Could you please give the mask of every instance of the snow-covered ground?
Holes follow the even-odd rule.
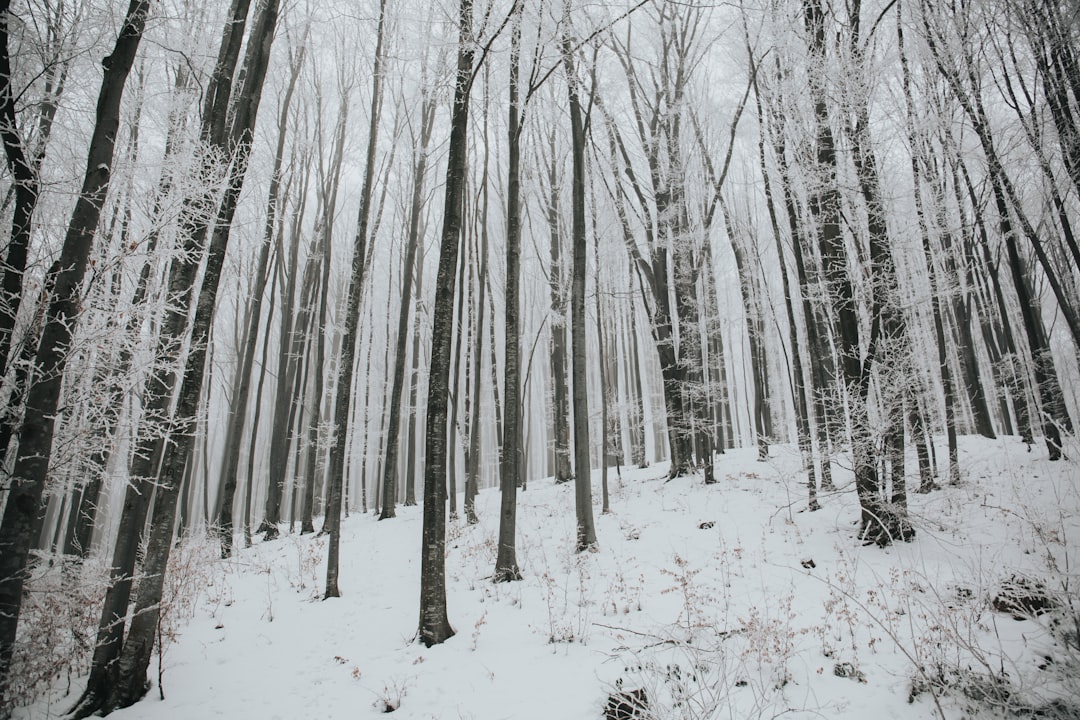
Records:
[[[564,720],[603,718],[611,696],[642,689],[652,714],[632,713],[626,695],[608,714],[619,718],[908,718],[985,716],[995,702],[1029,717],[1037,707],[1050,717],[1069,717],[1070,707],[1046,703],[1062,695],[1077,709],[1080,516],[1080,464],[1074,459],[1050,464],[1039,446],[1029,453],[1018,439],[963,438],[961,448],[962,484],[910,498],[916,540],[884,549],[861,546],[856,537],[857,504],[851,486],[822,497],[822,510],[808,513],[794,450],[777,445],[769,462],[757,462],[754,450],[729,451],[717,461],[719,483],[706,488],[698,476],[664,482],[665,466],[611,473],[611,514],[599,514],[599,472],[593,476],[599,552],[574,554],[573,487],[536,479],[519,497],[517,554],[524,578],[520,583],[492,584],[498,526],[498,492],[480,492],[480,524],[450,523],[447,555],[448,611],[457,636],[431,649],[417,643],[421,510],[403,507],[393,521],[355,514],[343,523],[341,599],[320,601],[325,569],[326,539],[291,534],[222,562],[208,545],[186,548],[179,558],[196,601],[173,609],[162,664],[164,701],[155,686],[141,703],[112,715],[118,720],[364,718],[392,709],[401,718]],[[993,600],[1016,579],[1028,590],[1041,583],[1054,601],[1072,603],[1070,624],[1062,610],[1020,620],[993,608]],[[75,699],[58,695],[16,713],[21,718],[56,717]]]

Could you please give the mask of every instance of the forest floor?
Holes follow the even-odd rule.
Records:
[[[457,636],[430,650],[414,641],[418,612],[421,509],[401,506],[394,521],[354,514],[343,524],[341,598],[322,602],[326,539],[289,534],[222,562],[207,542],[182,545],[167,619],[161,669],[164,701],[156,685],[141,703],[113,715],[117,720],[361,718],[392,710],[401,718],[581,720],[599,718],[790,718],[1074,717],[1080,707],[1080,447],[1067,448],[1072,460],[1050,463],[1039,445],[1029,452],[1017,438],[962,438],[960,484],[909,498],[917,538],[884,549],[862,545],[856,536],[858,508],[848,473],[838,467],[839,493],[822,495],[822,510],[808,513],[797,456],[790,446],[774,446],[771,460],[758,463],[753,449],[730,451],[717,459],[718,484],[706,487],[699,476],[664,481],[664,465],[610,473],[612,513],[600,515],[599,472],[593,476],[599,552],[574,554],[573,486],[535,480],[519,497],[517,555],[525,579],[510,584],[492,584],[498,526],[498,492],[485,489],[478,498],[479,525],[450,522],[447,555],[448,614]],[[58,717],[78,693],[73,686],[16,713],[22,720]],[[647,697],[648,713],[631,706]]]

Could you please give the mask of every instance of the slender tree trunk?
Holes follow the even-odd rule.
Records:
[[[567,318],[565,284],[565,276],[562,259],[562,239],[559,201],[560,183],[555,128],[553,124],[549,138],[549,147],[551,155],[549,172],[550,198],[547,209],[547,216],[550,229],[550,262],[548,270],[549,283],[551,290],[551,339],[550,358],[552,378],[554,479],[557,484],[573,479],[570,457],[570,431],[566,368],[566,322]]]
[[[820,508],[817,497],[817,480],[811,445],[809,414],[803,366],[803,350],[800,343],[792,289],[788,271],[771,181],[766,162],[765,143],[766,133],[765,120],[756,76],[757,72],[752,49],[748,46],[758,124],[758,156],[768,217],[773,235],[780,268],[792,363],[792,391],[795,407],[797,441],[807,473],[808,509],[814,511]]]
[[[397,313],[397,333],[394,354],[393,388],[387,410],[389,418],[387,423],[386,460],[382,468],[383,512],[388,517],[393,517],[397,480],[397,439],[401,425],[402,392],[405,385],[405,354],[408,338],[409,301],[413,298],[413,276],[415,271],[417,251],[420,241],[420,213],[423,203],[423,178],[428,166],[428,147],[435,118],[435,102],[425,88],[420,111],[420,131],[419,144],[416,148],[416,161],[413,178],[413,197],[409,206],[408,235],[405,244],[404,270],[402,276],[401,307]],[[406,479],[405,504],[416,504],[415,485],[411,472]],[[413,462],[413,431],[415,424],[409,412],[409,445],[406,451],[409,462]],[[409,408],[413,407],[416,401],[416,380],[410,391]],[[417,363],[416,352],[418,348],[414,348],[413,364]],[[417,341],[417,328],[414,332],[414,346]],[[387,494],[392,495],[388,505]],[[419,324],[419,314],[415,319]]]
[[[462,350],[467,338],[465,307],[466,294],[472,291],[470,286],[466,285],[466,268],[468,264],[468,252],[461,252],[467,247],[467,238],[463,231],[460,241],[457,286],[460,290],[457,299],[457,305],[454,342],[454,356],[449,382],[450,414],[448,434],[448,468],[447,477],[450,521],[458,519],[457,504],[457,460],[461,373],[461,360]],[[461,212],[464,217],[465,213],[464,207]]]
[[[574,429],[575,508],[577,519],[576,550],[580,552],[597,549],[597,540],[593,518],[591,480],[585,324],[585,291],[587,264],[587,246],[585,212],[585,153],[586,133],[573,54],[569,39],[563,37],[562,60],[566,70],[572,143],[572,239],[573,253],[570,304],[572,401]]]
[[[379,120],[381,112],[382,58],[386,0],[380,0],[375,54],[372,99],[364,180],[361,193],[348,293],[336,392],[334,422],[336,441],[331,447],[328,464],[328,497],[324,524],[330,531],[324,599],[339,597],[338,581],[340,542],[340,520],[348,423],[351,410],[351,401],[360,308],[364,287],[370,211]]]
[[[594,284],[595,288],[597,348],[600,388],[601,419],[600,430],[600,447],[602,514],[611,513],[608,480],[608,458],[609,438],[608,434],[609,408],[609,399],[607,354],[600,278],[600,255],[599,251],[600,235],[596,232],[595,213],[594,216]]]
[[[344,158],[344,147],[348,124],[349,102],[348,94],[351,88],[343,87],[338,120],[336,124],[334,144],[327,177],[321,178],[319,191],[321,214],[317,221],[316,235],[322,234],[323,254],[318,320],[309,339],[313,354],[309,359],[308,374],[313,378],[312,405],[308,416],[306,450],[305,479],[301,505],[301,534],[314,532],[313,518],[317,487],[321,487],[321,481],[325,475],[324,448],[322,441],[325,396],[324,389],[326,369],[326,345],[330,338],[327,315],[329,307],[328,299],[337,199]],[[344,442],[343,427],[336,435],[337,442]],[[295,506],[289,523],[295,515]],[[328,405],[325,412],[329,413],[331,409]],[[324,523],[324,533],[328,526]]]
[[[422,316],[421,305],[424,258],[422,254],[415,262],[415,275],[412,356],[410,378],[408,425],[406,460],[406,473],[405,477],[406,491],[405,506],[416,506],[416,461],[420,450],[417,446],[416,435],[416,423],[418,411],[417,401],[419,378],[421,324]]]
[[[627,332],[628,338],[628,384],[630,400],[631,429],[630,433],[631,451],[631,463],[640,469],[648,466],[645,445],[645,405],[646,399],[642,385],[636,321],[636,307],[631,290],[628,313],[629,319]]]
[[[251,547],[252,543],[251,513],[257,454],[256,456],[259,424],[261,416],[263,395],[265,384],[270,344],[270,324],[272,320],[276,297],[277,283],[272,283],[268,306],[267,329],[264,334],[259,369],[259,378],[256,390],[247,457],[247,475],[245,485],[243,515],[242,521],[245,547]],[[279,223],[278,236],[278,246],[273,258],[269,276],[274,277],[275,267],[280,264],[281,238],[282,230]],[[223,502],[222,509],[227,506]]]
[[[721,208],[732,247],[740,280],[739,282],[750,349],[750,361],[754,383],[751,415],[754,419],[759,462],[768,460],[770,439],[767,421],[769,398],[767,358],[760,319],[762,310],[756,286],[739,231],[725,200],[720,199]]]
[[[480,196],[481,245],[479,254],[476,285],[478,298],[471,328],[472,359],[470,363],[472,388],[465,391],[471,392],[470,410],[467,414],[469,423],[464,506],[467,524],[475,524],[479,522],[475,507],[475,500],[479,490],[482,420],[480,409],[482,404],[482,379],[484,340],[484,318],[486,311],[486,277],[488,273],[489,223],[489,145],[487,135],[489,120],[487,110],[487,89],[489,84],[487,75],[485,79],[484,127],[485,137]],[[506,323],[508,331],[511,323]]]
[[[312,241],[306,260],[302,279],[298,282],[299,269],[298,260],[302,221],[306,213],[308,190],[310,182],[310,158],[307,158],[298,194],[298,209],[294,211],[288,260],[285,267],[288,273],[282,303],[279,330],[279,344],[273,411],[271,421],[267,487],[263,518],[256,532],[265,533],[266,540],[276,537],[282,496],[288,464],[291,427],[295,410],[299,401],[299,389],[293,389],[300,374],[298,369],[311,313],[318,269],[316,246]],[[298,315],[294,317],[298,284],[300,308]]]
[[[504,393],[506,406],[503,426],[503,440],[500,458],[500,486],[501,496],[499,541],[494,578],[497,583],[522,579],[516,558],[516,495],[520,477],[521,430],[520,331],[520,300],[519,296],[521,228],[520,185],[520,69],[521,13],[520,6],[516,6],[512,22],[509,90],[507,208],[504,374]]]

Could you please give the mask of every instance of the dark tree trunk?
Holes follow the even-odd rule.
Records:
[[[553,124],[550,132],[549,147],[551,153],[549,174],[550,198],[547,209],[547,218],[550,231],[550,260],[548,276],[551,293],[551,336],[550,359],[552,378],[553,451],[554,459],[553,475],[555,482],[560,483],[573,479],[570,457],[570,433],[568,391],[566,372],[566,324],[567,316],[566,307],[565,276],[562,259],[562,239],[559,201],[560,183],[555,128]]]
[[[465,184],[469,96],[473,71],[472,0],[461,0],[459,7],[459,33],[455,82],[443,209],[443,223],[434,304],[426,426],[426,461],[424,479],[420,604],[418,639],[428,647],[441,643],[455,635],[447,617],[445,573],[447,442],[447,410],[456,272],[461,231],[461,207]]]
[[[79,311],[83,283],[100,215],[110,181],[115,142],[120,122],[120,107],[125,85],[141,40],[150,4],[148,0],[131,0],[112,53],[103,60],[104,73],[96,108],[95,123],[89,147],[85,175],[58,260],[50,269],[48,282],[52,289],[35,358],[37,373],[27,392],[25,418],[19,432],[19,444],[0,528],[0,547],[5,548],[0,558],[0,706],[4,706],[10,666],[22,600],[29,550],[40,528],[38,520],[47,477],[59,399],[68,350]],[[6,25],[9,15],[0,20]]]
[[[38,174],[27,157],[17,126],[9,46],[10,0],[0,0],[0,139],[3,143],[8,169],[13,178],[14,198],[10,235],[6,247],[3,276],[0,286],[0,378],[6,377],[15,323],[23,293],[23,276],[25,271],[31,235],[33,214],[37,203],[39,188]],[[0,453],[6,452],[7,442],[0,446]]]
[[[911,356],[911,343],[903,310],[899,303],[899,288],[886,216],[880,178],[871,135],[869,100],[865,93],[855,91],[847,103],[854,114],[854,124],[849,133],[855,170],[866,211],[871,283],[871,331],[867,357],[861,370],[861,385],[867,384],[876,362],[882,391],[885,423],[885,442],[892,454],[892,495],[887,497],[883,476],[878,476],[875,498],[859,496],[864,508],[873,514],[872,518],[864,517],[864,535],[882,545],[898,538],[908,542],[914,538],[914,530],[907,518],[906,480],[904,476],[902,447],[906,414],[904,405],[916,402],[913,390],[915,368]],[[850,5],[849,48],[854,74],[869,74],[860,31],[861,1],[856,0]],[[852,350],[859,353],[857,344]]]
[[[564,38],[562,51],[567,80],[572,146],[572,232],[571,239],[573,250],[570,302],[572,401],[574,429],[575,508],[577,521],[576,548],[578,552],[597,549],[597,540],[593,518],[590,459],[590,440],[586,357],[585,292],[587,265],[587,244],[585,214],[585,150],[587,129],[583,115],[573,54],[569,39]]]
[[[405,479],[405,505],[415,505],[415,418],[416,382],[419,348],[419,331],[420,279],[422,272],[422,259],[417,260],[424,186],[429,144],[434,121],[435,103],[425,88],[421,108],[421,127],[419,143],[416,147],[409,220],[404,263],[404,273],[395,353],[393,386],[389,407],[386,449],[387,455],[383,483],[388,486],[387,474],[397,473],[398,439],[407,345],[410,301],[413,297],[413,277],[416,277],[416,310],[413,314],[413,355],[409,397],[407,459],[407,469]]]
[[[244,64],[246,72],[243,86],[232,107],[232,120],[227,147],[233,159],[223,198],[218,208],[191,330],[191,349],[186,360],[173,423],[158,475],[155,509],[129,632],[118,662],[119,675],[106,700],[106,708],[127,707],[141,698],[149,686],[146,675],[155,641],[167,564],[172,548],[177,501],[184,469],[195,439],[194,419],[203,385],[208,333],[213,317],[222,267],[231,231],[232,223],[250,156],[251,144],[278,15],[278,0],[267,0],[261,7],[252,31]]]
[[[504,419],[502,453],[500,457],[500,488],[501,494],[499,540],[494,578],[497,583],[522,579],[516,558],[516,492],[520,481],[521,411],[519,295],[521,230],[520,185],[520,111],[519,100],[521,21],[520,6],[516,6],[512,29],[509,89],[507,207],[504,374],[504,391],[506,406]]]
[[[252,372],[266,286],[270,276],[269,264],[276,226],[282,175],[282,168],[288,124],[288,114],[305,53],[305,48],[301,47],[293,61],[289,81],[278,117],[278,137],[270,179],[262,240],[256,265],[254,286],[250,292],[251,303],[237,378],[229,414],[223,467],[221,472],[222,504],[217,521],[222,543],[222,558],[230,557],[233,538],[233,510],[236,485]],[[251,433],[256,434],[257,425],[252,424]]]
[[[856,488],[862,509],[860,536],[873,541],[889,543],[891,536],[880,496],[880,484],[868,416],[869,373],[865,374],[861,354],[859,325],[853,284],[847,269],[847,253],[840,223],[841,200],[838,185],[838,166],[835,141],[828,116],[827,103],[824,13],[819,0],[804,0],[804,15],[809,46],[810,91],[813,99],[816,154],[815,169],[820,175],[820,187],[810,197],[810,210],[815,222],[827,295],[835,312],[838,349],[843,380],[847,387],[851,430],[851,442]],[[881,318],[875,317],[875,325]]]
[[[352,390],[361,300],[363,296],[375,158],[381,103],[383,40],[386,0],[380,0],[375,53],[372,97],[364,180],[362,187],[349,284],[335,399],[334,422],[336,441],[331,448],[328,463],[328,495],[324,525],[330,532],[324,599],[339,597],[338,581],[340,544],[340,520],[344,479],[344,462],[347,445],[347,432],[351,409]]]

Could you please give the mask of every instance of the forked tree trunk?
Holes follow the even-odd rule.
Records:
[[[870,379],[861,358],[860,332],[853,284],[847,269],[848,260],[841,225],[836,146],[831,128],[827,102],[824,11],[819,0],[804,0],[803,7],[809,47],[809,85],[814,107],[814,125],[816,152],[814,168],[819,175],[819,187],[810,198],[810,211],[817,225],[816,231],[826,289],[836,317],[837,341],[843,382],[847,385],[851,432],[850,436],[856,486],[861,508],[861,536],[865,539],[888,544],[891,537],[880,493],[880,486],[868,415]]]

